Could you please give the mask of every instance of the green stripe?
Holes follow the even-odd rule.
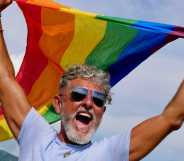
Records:
[[[99,19],[104,20],[110,22],[119,23],[125,25],[129,25],[127,26],[135,24],[137,21],[137,20],[128,19],[116,17],[105,16],[97,15],[96,18]]]
[[[54,108],[51,104],[49,107],[49,109],[43,116],[49,123],[53,123],[59,121],[61,118],[61,116],[55,112]]]
[[[87,64],[94,65],[104,70],[108,70],[109,65],[114,63],[118,58],[120,53],[128,46],[129,42],[131,42],[135,37],[138,31],[136,29],[132,28],[128,25],[124,23],[121,23],[120,19],[117,18],[115,19],[110,18],[112,17],[98,16],[97,19],[101,19],[108,20],[106,31],[106,32],[103,39],[102,40],[91,53],[90,53],[85,62]],[[127,23],[129,22],[129,24],[135,23],[135,21],[128,21],[127,19]]]

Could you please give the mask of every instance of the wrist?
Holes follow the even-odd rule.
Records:
[[[171,130],[171,131],[176,130],[177,130],[182,126],[183,122],[183,118],[176,114],[178,112],[171,110],[175,108],[169,108],[161,114],[161,118],[162,116],[163,118],[167,123]]]

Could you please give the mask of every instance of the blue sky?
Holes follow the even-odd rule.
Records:
[[[120,82],[112,89],[113,97],[113,101],[111,106],[109,106],[106,113],[101,128],[97,131],[96,139],[115,134],[125,129],[133,126],[145,119],[160,113],[174,94],[178,86],[184,77],[184,62],[183,64],[184,56],[183,52],[184,50],[184,40],[180,39],[169,44],[157,52]],[[72,0],[59,0],[63,3],[87,11],[96,12],[102,14],[113,16],[157,22],[166,23],[184,26],[183,14],[184,6],[184,2],[181,0],[176,1],[174,0],[120,0],[99,0],[101,1],[93,0],[80,0],[76,1]],[[11,5],[3,15],[3,22],[7,45],[13,61],[17,69],[25,49],[26,35],[26,27],[24,21],[20,12],[15,5]],[[166,139],[150,154],[143,161],[181,161],[182,154],[184,147],[184,141],[183,136],[184,128],[182,128],[178,131],[173,133]],[[0,149],[6,149],[14,154],[18,151],[15,142],[9,141],[0,144]]]

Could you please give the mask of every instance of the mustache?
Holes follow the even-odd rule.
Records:
[[[75,118],[76,117],[78,113],[83,112],[87,113],[91,115],[93,119],[93,121],[97,121],[97,120],[94,110],[92,109],[89,110],[84,107],[80,107],[77,109],[78,110],[73,113],[68,115],[63,114],[65,115],[62,116],[62,120],[63,118],[66,122],[71,120]]]

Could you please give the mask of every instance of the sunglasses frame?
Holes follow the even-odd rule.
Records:
[[[72,100],[72,101],[79,102],[83,100],[88,96],[89,92],[90,91],[92,92],[92,96],[91,100],[92,99],[94,104],[99,107],[101,108],[104,107],[105,103],[106,105],[106,96],[104,92],[94,90],[89,90],[88,88],[82,87],[76,87],[74,88],[73,88],[70,94],[70,96]],[[76,93],[82,96],[81,97],[81,98],[78,99],[73,96],[74,93]],[[97,102],[99,101],[103,101],[102,102],[101,104],[97,104],[101,102]]]

